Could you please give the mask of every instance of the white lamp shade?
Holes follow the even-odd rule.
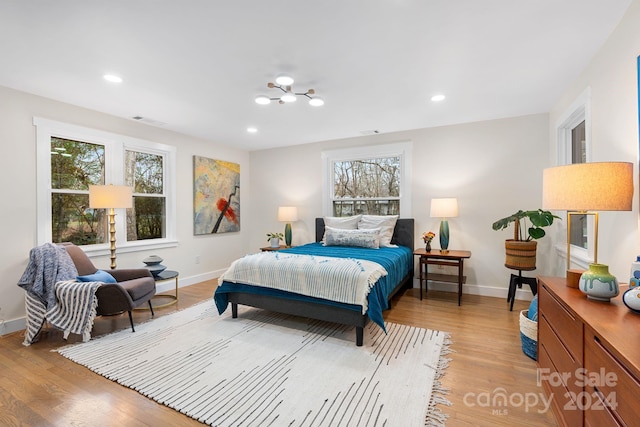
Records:
[[[101,209],[102,208],[131,208],[133,201],[132,188],[129,186],[101,185],[89,185],[89,204],[91,208]]]
[[[276,83],[281,86],[289,86],[293,84],[294,80],[291,76],[284,74],[282,74],[276,77]]]
[[[320,106],[324,105],[324,100],[320,97],[313,97],[309,100],[309,104],[312,106]]]
[[[293,93],[289,91],[282,95],[280,99],[284,102],[287,103],[295,102],[297,99],[296,95]]]
[[[279,207],[278,210],[278,221],[283,222],[293,222],[298,220],[298,214],[297,207]]]
[[[542,208],[549,210],[585,211],[631,211],[633,196],[633,164],[626,162],[595,162],[589,163],[574,164],[550,168],[543,170],[543,195]]]
[[[453,218],[458,216],[458,204],[456,198],[437,198],[431,200],[430,217]]]
[[[266,105],[270,104],[271,101],[270,98],[264,95],[260,95],[255,98],[255,102],[258,104],[262,105]]]

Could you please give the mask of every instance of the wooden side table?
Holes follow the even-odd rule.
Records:
[[[447,253],[443,253],[438,250],[433,250],[429,252],[422,248],[414,250],[414,255],[419,257],[420,298],[422,301],[422,283],[425,282],[425,294],[428,289],[428,280],[443,282],[447,282],[458,283],[458,305],[461,306],[462,286],[467,277],[463,275],[464,263],[464,259],[471,258],[471,252],[462,250],[451,250]],[[429,274],[428,267],[429,264],[434,265],[453,266],[458,268],[458,275],[434,274]]]
[[[284,249],[291,248],[285,245],[281,245],[278,247],[273,247],[269,246],[265,247],[261,247],[260,249],[262,252],[277,251]]]

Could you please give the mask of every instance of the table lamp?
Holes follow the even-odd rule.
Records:
[[[447,219],[448,218],[458,217],[458,204],[456,198],[437,198],[431,200],[430,217],[438,217],[442,218],[440,225],[439,234],[441,253],[448,254],[449,236],[449,227]]]
[[[297,207],[284,206],[286,207],[278,207],[278,221],[282,222],[286,222],[285,229],[285,243],[287,247],[290,247],[292,242],[292,235],[291,222],[298,221],[298,216]]]
[[[594,256],[593,265],[598,263],[598,211],[631,211],[633,195],[633,164],[626,162],[593,162],[567,165],[549,168],[543,170],[543,197],[542,208],[549,210],[567,210],[567,286],[577,288],[582,270],[571,270],[570,250],[571,246],[571,215],[594,215]]]
[[[119,208],[131,208],[133,203],[132,188],[128,186],[100,185],[89,185],[89,204],[90,208],[99,209],[109,209],[109,220],[111,260],[111,269],[116,269],[116,260],[115,213],[114,209]]]

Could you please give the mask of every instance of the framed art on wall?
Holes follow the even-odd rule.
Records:
[[[214,234],[240,231],[240,165],[236,163],[193,155],[194,179],[194,235]]]

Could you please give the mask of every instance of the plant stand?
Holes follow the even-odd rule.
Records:
[[[518,270],[518,274],[511,274],[511,275],[508,293],[507,302],[510,303],[510,311],[512,311],[515,299],[517,288],[522,288],[522,285],[525,284],[529,285],[534,296],[537,294],[537,279],[534,277],[522,277],[522,270]],[[528,269],[527,271],[534,270],[532,269]]]

